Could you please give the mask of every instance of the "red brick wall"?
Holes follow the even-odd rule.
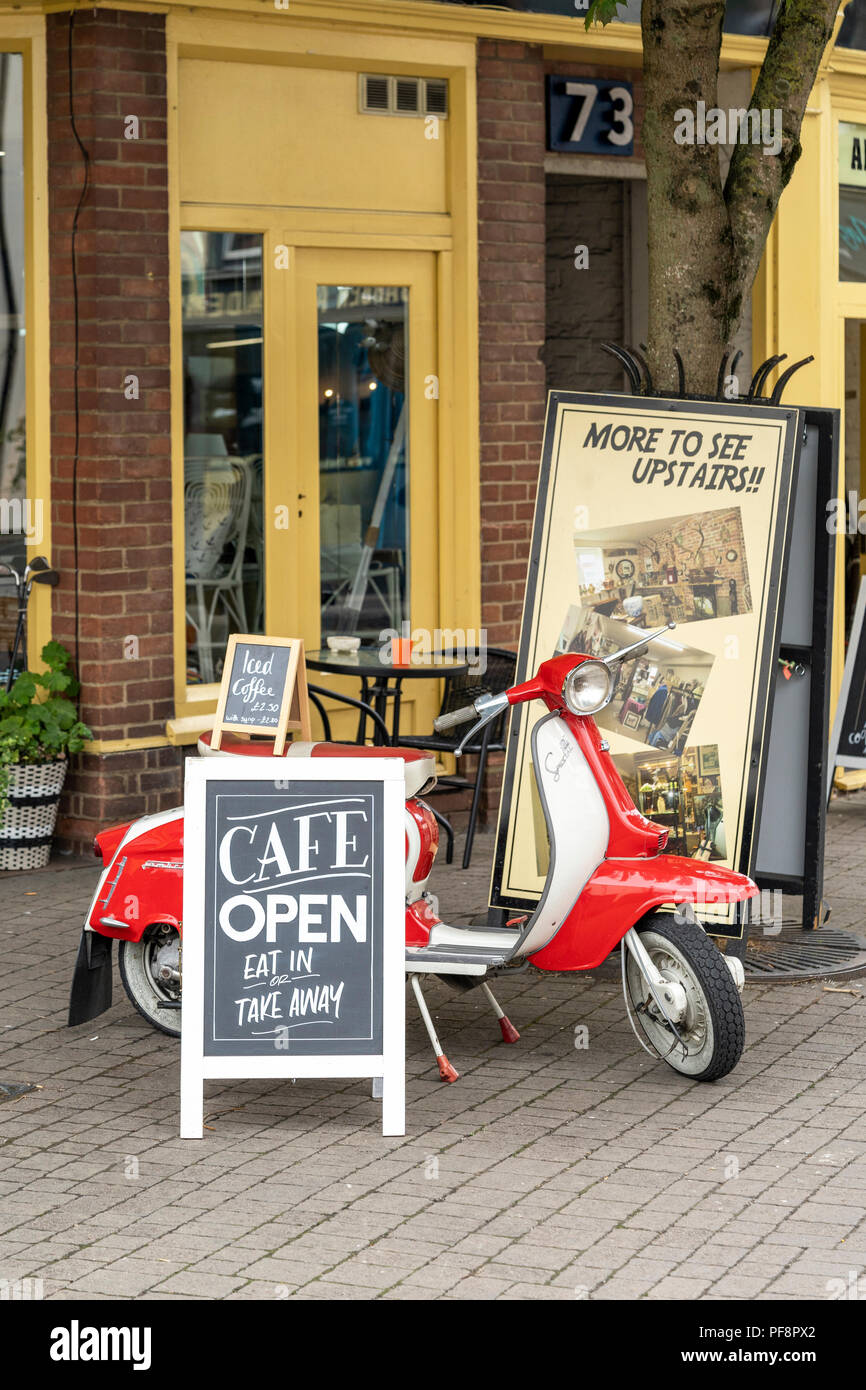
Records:
[[[545,180],[543,164],[545,145],[544,73],[540,48],[517,43],[482,40],[478,50],[479,255],[481,468],[482,619],[491,645],[515,647],[518,640],[545,411],[545,369],[539,353],[545,338]]]
[[[483,39],[478,46],[478,125],[482,581],[482,617],[491,644],[515,647],[518,643],[546,402],[545,366],[540,353],[545,341],[545,74],[555,71],[577,76],[622,77],[622,71],[561,60],[544,62],[538,46]],[[635,161],[644,157],[640,134],[643,110],[643,89],[640,73],[628,74],[634,88]]]
[[[89,10],[76,13],[71,30],[73,103],[78,134],[90,157],[90,184],[79,216],[76,249],[79,337],[78,565],[80,622],[77,654],[75,627],[75,556],[72,508],[75,415],[72,227],[83,184],[84,162],[70,123],[69,78],[70,15],[47,15],[51,354],[51,411],[53,559],[64,579],[54,598],[54,635],[74,652],[82,685],[82,716],[100,740],[162,736],[173,707],[167,144],[164,16],[136,12]],[[180,756],[175,749],[76,759],[64,801],[61,833],[74,842],[89,837],[95,827],[178,800]],[[139,139],[125,139],[125,117],[138,117]],[[126,399],[123,385],[133,375],[138,378],[138,399]],[[137,657],[127,655],[130,639],[137,639]]]

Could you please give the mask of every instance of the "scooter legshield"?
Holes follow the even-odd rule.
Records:
[[[600,965],[628,931],[650,912],[665,904],[691,903],[695,905],[699,919],[703,908],[744,901],[758,894],[758,886],[746,876],[712,863],[674,855],[661,855],[654,859],[606,859],[598,866],[557,933],[541,950],[528,958],[535,967],[549,971],[588,970]]]
[[[68,1026],[74,1026],[92,1020],[110,1008],[112,1001],[112,939],[83,929],[75,966],[69,1004]]]

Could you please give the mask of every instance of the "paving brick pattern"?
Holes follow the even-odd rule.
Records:
[[[734,1075],[710,1086],[687,1082],[641,1052],[628,1027],[616,983],[601,977],[518,975],[497,990],[523,1037],[507,1048],[477,993],[460,996],[435,983],[428,994],[460,1082],[439,1084],[420,1019],[410,1007],[408,1031],[408,1134],[383,1140],[377,1109],[364,1082],[211,1082],[206,1085],[207,1136],[199,1144],[177,1138],[179,1045],[157,1034],[135,1014],[115,980],[115,1005],[95,1024],[66,1030],[65,1010],[79,927],[96,875],[92,866],[61,863],[40,874],[0,880],[0,935],[5,963],[0,988],[0,1079],[37,1082],[42,1089],[0,1107],[0,1280],[42,1279],[45,1298],[244,1299],[797,1299],[866,1292],[866,1022],[861,993],[826,992],[821,983],[746,988],[748,1050]],[[832,810],[827,892],[847,926],[862,916],[866,798]],[[471,872],[438,870],[443,902],[455,919],[484,902],[490,837],[480,836]],[[573,1046],[577,1024],[588,1027],[588,1048]]]

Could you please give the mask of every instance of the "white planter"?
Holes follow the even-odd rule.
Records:
[[[10,803],[0,818],[0,871],[42,868],[48,864],[60,797],[68,766],[67,759],[39,764],[15,764],[10,766],[8,794]]]

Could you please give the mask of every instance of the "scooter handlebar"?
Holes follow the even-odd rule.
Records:
[[[434,730],[438,733],[442,733],[458,725],[468,722],[477,716],[476,706],[472,704],[453,711],[448,712],[434,719]]]

